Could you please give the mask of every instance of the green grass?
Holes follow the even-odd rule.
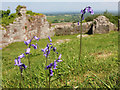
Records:
[[[58,88],[63,88],[67,87],[72,88],[70,87],[77,88],[117,88],[119,87],[118,80],[118,67],[117,60],[118,56],[117,52],[118,48],[118,32],[110,32],[109,34],[91,35],[87,37],[84,37],[82,41],[82,56],[80,61],[80,65],[78,60],[79,56],[78,54],[79,52],[79,39],[75,37],[78,35],[74,35],[58,36],[52,37],[53,42],[55,45],[59,54],[62,54],[62,58],[63,62],[58,63],[57,70],[54,70],[54,74],[52,78],[51,79],[51,87]],[[27,47],[23,42],[17,42],[10,45],[2,50],[2,87],[5,88],[19,88],[20,76],[19,67],[15,66],[14,65],[14,59],[22,53],[24,53],[24,49],[28,48]],[[24,79],[22,87],[27,88],[38,88],[43,87],[44,89],[46,83],[45,78],[45,56],[44,58],[42,51],[41,53],[41,49],[45,47],[48,41],[48,39],[42,39],[39,41],[33,41],[33,43],[38,43],[39,47],[37,50],[32,49],[31,52],[32,53],[30,57],[31,65],[31,69],[30,71],[28,67],[23,73]],[[49,62],[51,62],[55,60],[58,56],[53,52],[51,52],[48,63]],[[63,40],[65,39],[69,39],[72,41],[61,43],[60,45],[55,43],[59,40]],[[28,66],[28,62],[27,58],[23,58],[21,61]]]

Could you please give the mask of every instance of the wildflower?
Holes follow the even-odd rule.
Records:
[[[50,63],[45,69],[47,69],[52,68],[53,64],[54,63]]]
[[[30,54],[30,48],[27,48],[25,53],[28,54]]]
[[[22,55],[18,56],[18,58],[22,58],[26,56],[24,54],[20,54]]]
[[[0,48],[1,51],[3,49],[1,48]]]
[[[49,45],[48,43],[45,49],[41,49],[42,51],[43,53],[44,51],[44,56],[46,57],[50,54]]]
[[[32,44],[31,47],[32,45],[34,49],[37,49],[37,45],[38,47],[37,43],[36,45]]]
[[[62,55],[60,54],[58,58],[57,62],[61,62],[63,60],[60,60]]]
[[[21,60],[20,59],[16,60],[18,59],[13,60],[15,61],[15,64],[13,65],[16,65],[20,67],[20,69],[26,69],[28,67],[24,65],[26,64],[21,63]],[[22,68],[23,67],[25,68]]]
[[[49,70],[50,74],[50,76],[53,76],[53,72],[51,67]]]
[[[37,41],[41,38],[39,38],[35,36],[34,37]]]
[[[48,37],[50,41],[51,43],[52,41],[52,40],[48,35]]]
[[[32,40],[28,40],[23,42],[26,44],[27,46],[31,41]]]
[[[56,59],[54,62],[53,69],[57,69],[56,66],[57,66],[56,61]]]
[[[53,51],[55,52],[56,51],[56,47],[53,47]]]
[[[83,17],[86,12],[88,12],[92,14],[93,16],[94,13],[91,7],[89,6],[87,7],[83,10],[81,10],[81,15],[82,13],[81,18],[83,21],[84,19],[84,17]]]

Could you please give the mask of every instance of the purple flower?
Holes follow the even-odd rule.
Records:
[[[20,69],[24,69],[25,67],[26,70],[27,66],[24,65],[26,64],[21,63],[21,61],[19,57],[17,61],[17,59],[14,60],[15,62],[14,66],[15,65],[16,65],[20,67]],[[23,66],[24,68],[22,68]]]
[[[79,26],[79,21],[78,24]]]
[[[26,69],[28,67],[24,65],[26,64],[22,64],[21,66],[20,64],[20,69]],[[22,68],[23,67],[25,68]]]
[[[30,54],[30,48],[27,48],[25,53],[28,54]]]
[[[1,48],[0,48],[1,51],[3,49]]]
[[[51,63],[46,67],[47,69],[52,68],[53,64],[54,63]]]
[[[32,44],[31,47],[32,45],[34,49],[37,49],[37,43],[36,45]]]
[[[22,55],[18,56],[18,58],[22,58],[26,56],[24,54],[20,54]]]
[[[58,58],[57,62],[61,62],[63,60],[60,60],[62,55],[60,54]]]
[[[13,65],[18,65],[18,63],[17,59],[14,60],[15,64]]]
[[[27,46],[31,41],[32,40],[28,40],[23,42],[26,44]]]
[[[92,9],[90,12],[93,16],[94,13]]]
[[[49,47],[52,49],[53,47],[54,46]]]
[[[60,54],[58,58],[58,60],[60,60],[62,55]]]
[[[83,12],[85,11],[81,10],[81,14],[85,13]]]
[[[56,59],[54,62],[53,69],[57,69],[56,66],[57,66],[56,61]]]
[[[48,48],[49,47],[45,47],[45,49],[40,49],[43,50],[41,51],[45,53]]]
[[[55,52],[56,51],[56,47],[53,47],[53,51]]]
[[[49,44],[52,45],[52,43]]]
[[[51,67],[49,70],[50,74],[50,76],[53,76],[53,72]]]
[[[52,40],[48,35],[48,37],[50,41],[51,43],[52,41]]]
[[[88,12],[92,14],[93,16],[94,13],[91,7],[89,6],[87,7],[83,10],[81,10],[81,15],[82,13],[81,18],[83,21],[84,19],[84,17],[83,17],[86,12]]]
[[[37,41],[41,38],[39,38],[35,36],[34,37]]]

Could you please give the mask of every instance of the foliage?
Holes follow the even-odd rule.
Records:
[[[94,14],[96,15],[92,15],[85,18],[86,22],[93,21],[93,19],[95,19],[101,14]]]
[[[54,73],[54,78],[51,79],[51,88],[64,88],[68,87],[77,88],[107,88],[105,87],[109,86],[112,88],[118,88],[118,82],[117,84],[118,78],[118,63],[117,65],[118,57],[117,53],[118,47],[118,32],[112,32],[108,34],[94,35],[86,37],[83,38],[83,47],[82,51],[81,64],[80,68],[78,68],[78,56],[79,48],[78,50],[79,44],[79,39],[75,37],[78,35],[74,35],[58,36],[52,37],[52,41],[53,43],[56,47],[58,52],[61,52],[63,62],[59,63],[58,68]],[[16,42],[9,45],[9,46],[2,49],[2,87],[5,88],[19,88],[19,83],[20,77],[19,68],[14,66],[14,58],[22,53],[27,47],[28,46],[25,46],[23,42]],[[31,49],[32,54],[30,55],[31,61],[31,74],[27,68],[23,73],[24,79],[22,87],[25,88],[45,88],[45,70],[43,69],[45,65],[45,58],[40,50],[45,47],[44,46],[48,40],[46,39],[40,39],[40,42],[36,43],[40,46],[39,47],[37,51],[32,48]],[[70,42],[60,43],[55,43],[61,40],[66,40],[64,39],[68,39],[72,40]],[[28,65],[27,58],[25,58],[21,60],[23,63],[27,63]],[[52,53],[50,59],[55,60],[54,55],[56,54]],[[33,41],[34,44],[38,41]]]
[[[14,19],[17,17],[16,13],[13,13],[8,16],[1,18],[2,20],[0,23],[1,24],[3,24],[1,25],[5,27],[5,26],[10,24],[8,23],[13,23]]]
[[[106,10],[103,14],[105,16],[110,20],[110,22],[114,23],[117,27],[118,25],[118,16],[114,16]],[[120,16],[119,15],[119,17],[120,17]]]
[[[21,16],[20,12],[19,12],[22,7],[23,9],[23,6],[19,5],[16,7],[16,14],[19,16]]]
[[[7,11],[3,10],[0,10],[1,18],[9,16],[10,12],[10,10],[8,8]]]
[[[42,15],[44,14],[32,12],[31,10],[27,10],[26,14],[28,14],[32,16],[38,15]]]

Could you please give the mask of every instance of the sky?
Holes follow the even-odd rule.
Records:
[[[102,12],[106,10],[111,11],[116,11],[117,13],[118,9],[118,0],[85,0],[87,1],[79,0],[34,0],[34,2],[30,0],[23,0],[25,1],[21,0],[20,1],[18,0],[3,0],[2,2],[1,0],[2,8],[0,8],[0,9],[5,10],[9,9],[7,8],[9,7],[11,11],[11,13],[15,13],[15,8],[19,5],[25,5],[27,8],[27,10],[32,10],[34,12],[44,13],[57,12],[78,12],[82,9],[88,6],[91,6],[92,7],[94,11],[99,11],[99,12],[103,11]]]

